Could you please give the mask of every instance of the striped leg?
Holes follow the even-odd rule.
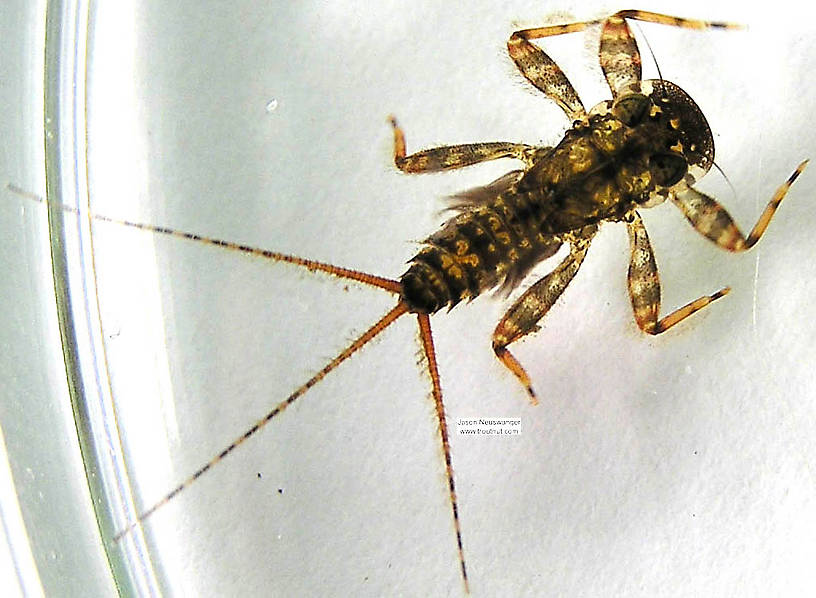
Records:
[[[618,97],[618,90],[627,85],[641,80],[641,58],[636,42],[627,22],[624,18],[616,15],[608,18],[604,23],[600,38],[599,59],[601,67],[614,98]]]
[[[508,43],[510,54],[526,78],[560,105],[571,119],[583,116],[583,108],[574,90],[559,67],[545,54],[528,42],[530,40],[582,31],[592,26],[603,23],[599,56],[602,68],[614,96],[623,85],[641,80],[641,63],[637,46],[625,19],[631,19],[692,29],[707,29],[712,28],[737,29],[741,26],[727,23],[694,20],[638,10],[623,10],[607,18],[528,29],[515,32]]]
[[[704,307],[727,294],[731,290],[727,287],[709,296],[703,296],[672,312],[663,318],[659,319],[661,292],[657,266],[645,227],[640,216],[636,212],[632,221],[627,223],[630,243],[630,262],[628,274],[628,290],[636,322],[641,330],[652,335],[660,334]]]
[[[702,30],[707,29],[742,29],[741,25],[723,22],[705,21],[689,19],[634,9],[635,10],[622,10],[605,19],[596,19],[566,24],[548,26],[517,31],[514,35],[518,35],[529,40],[555,36],[573,32],[583,31],[592,26],[600,24],[610,19],[630,19],[690,29]]]
[[[538,329],[538,323],[546,314],[574,277],[583,261],[595,231],[593,230],[570,246],[570,253],[555,270],[537,282],[520,296],[498,324],[493,334],[493,349],[500,361],[517,377],[528,393],[532,403],[537,405],[537,399],[529,377],[524,368],[516,358],[507,350],[507,346],[526,335]]]
[[[465,144],[439,147],[421,151],[410,155],[406,155],[406,145],[404,132],[398,125],[395,117],[391,116],[389,119],[394,131],[394,163],[402,172],[415,174],[448,170],[461,168],[482,162],[504,158],[512,158],[520,160],[530,165],[535,161],[539,151],[549,149],[521,144],[506,142],[494,142]]]
[[[586,115],[586,111],[576,91],[559,66],[542,50],[530,42],[526,35],[529,30],[513,32],[507,44],[509,54],[524,77],[534,86],[545,94],[559,105],[571,121],[581,120]]]
[[[804,160],[774,194],[748,236],[745,238],[725,209],[714,199],[690,187],[675,193],[673,201],[683,212],[687,219],[698,232],[712,241],[722,248],[732,252],[740,252],[748,250],[756,244],[762,236],[774,214],[792,185],[807,165],[808,160]]]

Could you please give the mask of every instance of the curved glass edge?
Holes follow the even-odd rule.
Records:
[[[46,20],[46,51],[45,66],[46,178],[53,273],[67,383],[88,486],[92,496],[96,521],[108,564],[119,593],[123,595],[153,596],[160,594],[142,533],[137,529],[116,540],[117,536],[137,515],[124,462],[112,400],[96,296],[90,214],[88,207],[86,148],[86,103],[87,69],[93,26],[94,2],[85,0],[49,1]]]
[[[95,526],[67,393],[58,327],[44,206],[31,199],[44,190],[44,53],[46,0],[8,0],[0,13],[0,42],[5,70],[0,92],[5,109],[0,121],[4,152],[0,153],[0,179],[3,191],[0,209],[0,258],[3,275],[0,285],[0,303],[3,307],[3,323],[0,330],[0,421],[7,464],[0,501],[0,516],[9,545],[10,571],[23,595],[108,596],[116,593]],[[13,591],[14,581],[1,574],[3,593]]]

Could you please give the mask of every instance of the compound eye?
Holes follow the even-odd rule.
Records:
[[[659,153],[651,156],[649,162],[649,169],[652,179],[657,185],[665,187],[670,187],[676,184],[684,177],[688,169],[688,165],[686,160],[680,153]]]
[[[612,107],[612,112],[615,117],[626,125],[631,127],[642,121],[645,116],[649,113],[651,106],[651,100],[645,95],[638,93],[624,95],[616,99]]]

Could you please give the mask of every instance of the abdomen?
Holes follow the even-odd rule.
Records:
[[[441,229],[426,239],[421,250],[411,261],[411,266],[401,278],[403,298],[413,312],[434,313],[447,305],[450,309],[464,299],[471,299],[499,285],[505,290],[512,290],[536,263],[554,254],[561,243],[556,237],[541,234],[541,226],[548,214],[548,206],[530,195],[510,191],[482,205],[470,206],[444,224]]]

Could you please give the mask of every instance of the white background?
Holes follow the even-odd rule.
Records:
[[[490,350],[490,334],[508,303],[486,297],[432,318],[449,423],[460,417],[521,417],[523,436],[509,439],[453,437],[452,450],[466,559],[474,595],[601,596],[805,596],[816,586],[812,564],[816,551],[814,357],[814,172],[803,173],[759,246],[748,255],[732,256],[700,238],[668,204],[645,214],[664,287],[664,312],[730,284],[733,293],[658,339],[644,336],[634,324],[626,292],[627,242],[624,228],[610,225],[599,234],[580,273],[536,333],[516,348],[542,400],[536,408]],[[242,242],[397,278],[419,242],[440,224],[441,197],[489,181],[514,166],[503,162],[440,175],[402,176],[391,165],[390,113],[396,114],[407,133],[408,152],[439,144],[502,140],[547,145],[557,143],[568,124],[558,108],[527,85],[506,55],[505,42],[514,29],[605,16],[621,6],[535,2],[481,2],[441,9],[437,3],[243,3],[147,2],[134,9],[99,7],[92,45],[89,103],[90,190],[96,212]],[[462,588],[430,389],[418,361],[415,319],[406,317],[151,519],[146,527],[163,583],[175,593],[193,595],[462,595]],[[148,506],[219,451],[317,370],[394,303],[387,295],[295,269],[168,237],[100,224],[95,228],[101,305],[119,417],[143,507]],[[748,24],[747,32],[691,31],[644,23],[635,35],[648,37],[662,73],[696,98],[714,130],[718,161],[735,190],[713,171],[699,187],[717,196],[747,233],[775,189],[804,157],[814,157],[813,16],[782,2],[760,11],[736,4],[645,2],[638,8]],[[609,96],[596,61],[597,31],[542,43],[570,77],[588,108]],[[653,59],[641,40],[645,77],[656,77]]]

